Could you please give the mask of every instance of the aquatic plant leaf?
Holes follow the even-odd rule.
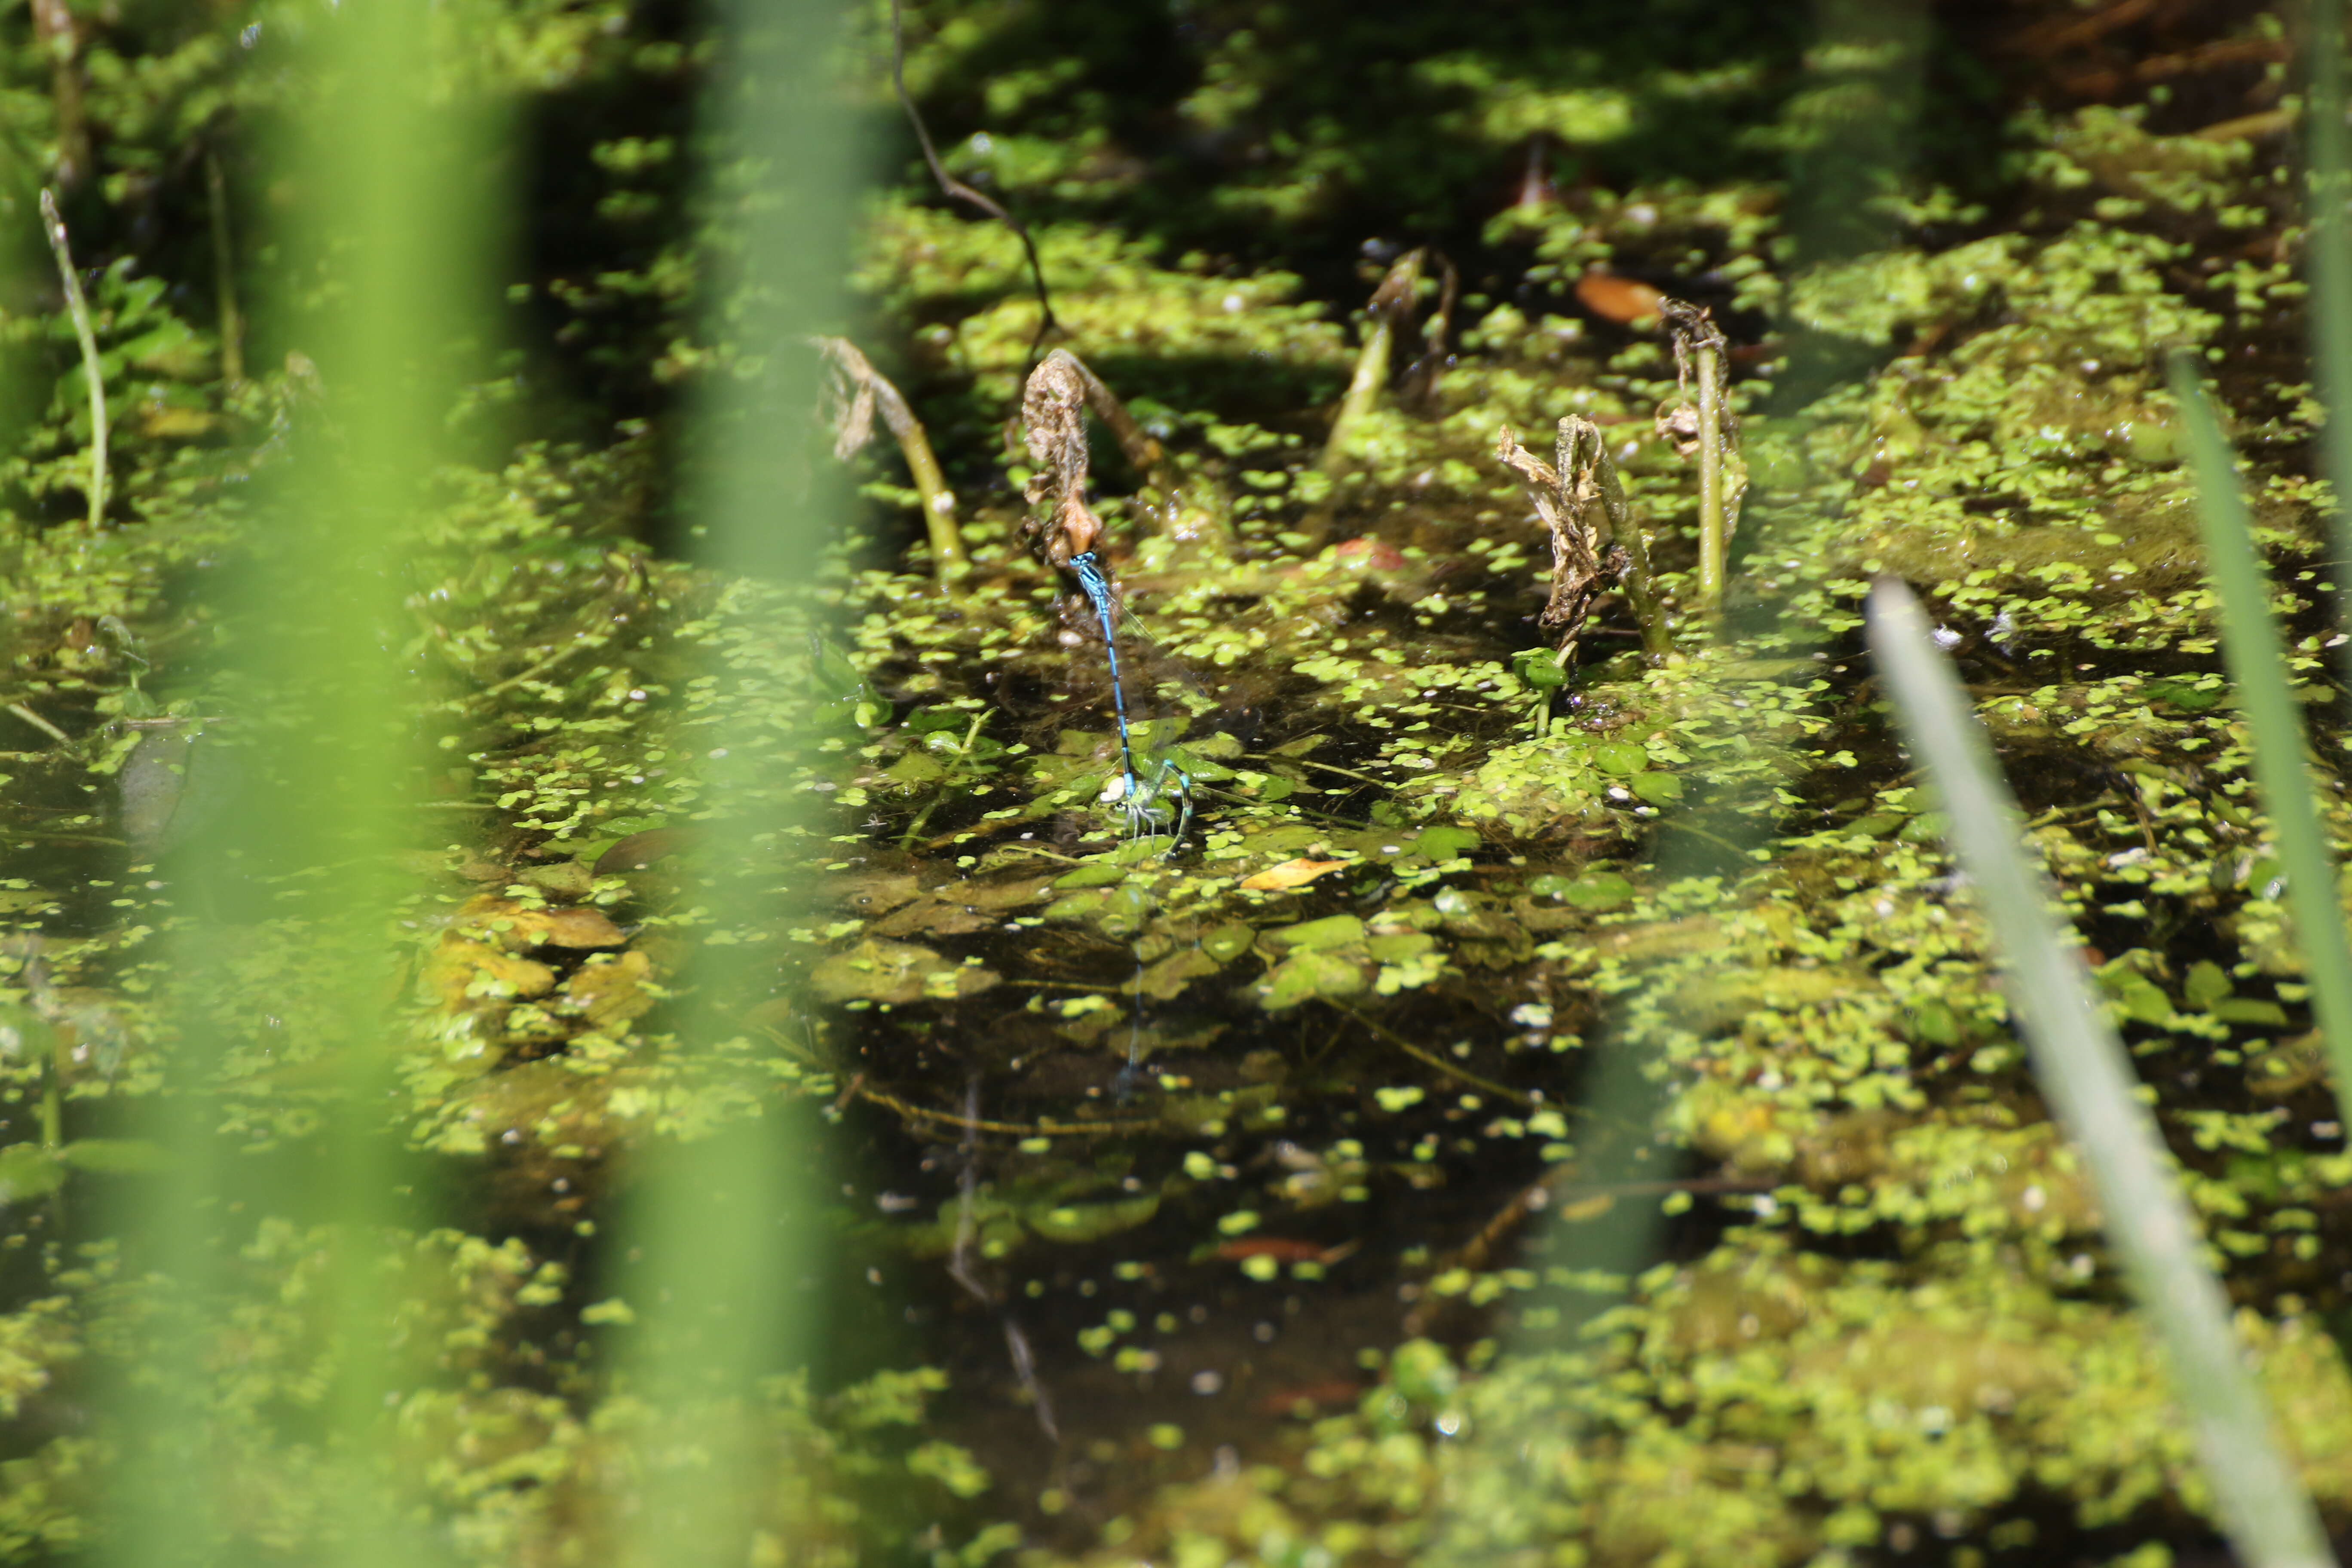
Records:
[[[1643,746],[1630,742],[1605,742],[1592,747],[1593,764],[1602,772],[1622,776],[1631,776],[1648,768],[1648,753]]]
[[[1315,999],[1334,1000],[1358,995],[1370,986],[1372,979],[1366,963],[1340,952],[1305,950],[1276,965],[1252,990],[1265,1011],[1280,1011]]]
[[[1582,910],[1596,911],[1618,908],[1633,900],[1636,889],[1628,879],[1615,873],[1597,871],[1568,882],[1558,889],[1558,896],[1565,902]]]
[[[633,950],[615,955],[597,955],[565,980],[562,998],[592,1025],[600,1027],[625,1026],[652,1008],[656,999],[646,989],[652,973],[652,963],[644,952]]]
[[[445,933],[425,966],[420,984],[423,999],[454,1011],[478,1001],[542,996],[555,986],[555,972],[547,964],[510,952],[491,943]]]
[[[1200,938],[1202,950],[1221,963],[1228,962],[1249,950],[1255,944],[1255,933],[1251,926],[1239,922],[1228,922],[1213,928]]]
[[[2226,972],[2218,964],[2210,960],[2200,960],[2189,970],[2184,981],[2184,995],[2193,1007],[2208,1008],[2231,994],[2233,987]]]
[[[997,974],[977,965],[961,965],[924,946],[869,938],[820,963],[809,976],[812,988],[825,1001],[837,1003],[854,1000],[905,1004],[933,996],[957,997],[975,994],[998,984]]]
[[[17,1144],[0,1151],[0,1205],[42,1196],[56,1190],[63,1183],[66,1169],[52,1153],[37,1144]]]
[[[1161,1001],[1170,1001],[1188,988],[1193,981],[1220,972],[1222,962],[1202,948],[1186,948],[1148,966],[1138,978],[1136,988],[1141,994]]]
[[[1044,1205],[1025,1211],[1021,1217],[1031,1230],[1045,1240],[1072,1245],[1097,1240],[1130,1230],[1150,1221],[1157,1213],[1160,1201],[1158,1194],[1146,1194],[1133,1198],[1096,1204]]]
[[[1360,943],[1366,939],[1367,929],[1363,921],[1357,916],[1341,914],[1265,931],[1265,940],[1272,944],[1306,951],[1326,951]]]
[[[1673,774],[1656,771],[1649,771],[1635,774],[1629,782],[1628,787],[1638,799],[1654,805],[1664,805],[1683,799],[1684,788],[1681,779]]]

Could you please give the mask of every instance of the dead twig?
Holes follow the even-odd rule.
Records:
[[[898,443],[920,499],[937,582],[952,595],[971,569],[958,528],[955,500],[924,428],[898,388],[877,371],[856,346],[843,337],[818,337],[811,341],[825,354],[830,370],[835,456],[845,459],[871,440],[873,416],[877,410]]]
[[[28,724],[47,734],[61,744],[72,744],[71,737],[56,725],[22,702],[11,702],[6,705],[6,710]]]
[[[1508,426],[1499,429],[1497,458],[1528,479],[1530,498],[1551,534],[1554,552],[1552,595],[1540,624],[1563,632],[1560,663],[1571,660],[1604,568],[1614,573],[1634,613],[1647,655],[1659,658],[1671,651],[1671,634],[1654,584],[1645,540],[1633,519],[1602,430],[1589,418],[1572,415],[1559,421],[1554,467],[1526,452]]]
[[[926,163],[943,194],[966,204],[1002,222],[1016,236],[1024,249],[1042,315],[1027,357],[1034,365],[1046,336],[1059,330],[1035,244],[1026,227],[1001,204],[947,172],[922,118],[907,88],[904,70],[905,56],[902,0],[891,0],[892,68],[896,94],[916,133]]]

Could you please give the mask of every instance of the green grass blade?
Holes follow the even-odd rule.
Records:
[[[2105,1216],[2109,1241],[2164,1347],[2226,1531],[2249,1568],[2313,1568],[2334,1562],[2313,1505],[2283,1444],[2268,1405],[2246,1365],[2222,1288],[2203,1259],[2198,1233],[2117,1035],[2104,1015],[2074,934],[2052,914],[2054,893],[2026,848],[2025,827],[1958,679],[1930,638],[1925,616],[1906,588],[1888,579],[1871,594],[1869,643],[1893,698],[1904,737],[1949,817],[1948,839],[1990,927],[2042,1091],[2084,1158]]]
[[[2200,512],[2211,584],[2217,599],[2226,667],[2251,734],[2253,774],[2287,879],[2288,902],[2340,1104],[2352,1118],[2352,954],[2337,895],[2336,869],[2328,844],[2282,637],[2270,611],[2267,580],[2252,539],[2247,510],[2225,439],[2189,359],[2181,355],[2171,365],[2172,390],[2183,418],[2200,498]]]
[[[773,951],[713,940],[696,946],[674,1028],[684,1057],[740,1060],[764,1113],[650,1152],[623,1209],[624,1255],[640,1261],[628,1279],[637,1321],[624,1342],[619,1384],[644,1412],[634,1461],[642,1494],[626,1523],[618,1561],[672,1568],[730,1568],[780,1549],[798,1560],[801,1543],[774,1542],[776,1497],[789,1489],[760,1389],[816,1353],[814,1230],[810,1169],[818,1163],[816,1118],[762,1095],[742,1008],[776,990]],[[698,460],[689,479],[697,563],[759,587],[756,635],[772,646],[800,647],[824,617],[810,594],[841,515],[836,464],[808,465],[820,388],[811,334],[839,331],[854,189],[864,169],[838,70],[848,8],[835,0],[740,0],[723,8],[725,76],[710,92],[718,161],[706,175],[722,216],[708,299],[713,334],[746,347],[745,361],[697,404]],[[793,899],[794,860],[806,856],[808,795],[777,787],[805,734],[788,732],[793,709],[781,695],[767,735],[706,733],[690,743],[706,760],[703,812],[728,826],[734,848],[705,871],[690,898],[717,933],[762,924]],[[725,658],[713,654],[708,673],[729,679]]]
[[[2321,443],[2323,469],[2337,501],[2332,521],[2333,555],[2340,563],[2352,563],[2352,216],[2346,205],[2352,197],[2352,177],[2348,177],[2342,58],[2342,5],[2332,1],[2312,6],[2309,16],[2308,113],[2305,123],[2309,237],[2308,277],[2315,381],[2327,420]],[[2352,642],[2344,645],[2347,671],[2352,671]],[[2352,616],[2339,616],[2339,622],[2352,625]],[[2352,603],[2352,592],[2338,596]]]
[[[408,561],[466,366],[445,345],[475,338],[488,299],[482,221],[499,198],[486,114],[434,94],[436,16],[462,25],[433,0],[378,0],[313,17],[299,60],[304,90],[269,152],[294,192],[272,237],[290,278],[316,289],[309,310],[278,309],[318,369],[319,399],[289,430],[286,462],[255,482],[251,547],[228,552],[205,590],[224,649],[206,739],[237,767],[220,812],[160,867],[182,909],[205,912],[170,933],[177,1027],[151,1125],[170,1152],[172,1177],[145,1186],[122,1221],[131,1268],[160,1304],[156,1346],[110,1403],[123,1454],[106,1508],[110,1561],[142,1568],[266,1557],[273,1500],[256,1478],[287,1475],[304,1494],[302,1561],[347,1568],[430,1568],[446,1545],[403,1499],[400,1421],[419,1382],[418,1350],[403,1331],[404,1236],[431,1221],[430,1203],[404,1198],[400,1068],[404,1040],[397,913],[416,885],[402,853],[420,848],[413,804],[426,760],[414,730],[419,683],[403,647]],[[306,1298],[325,1342],[308,1408],[250,1410],[233,1384],[240,1255],[263,1227],[289,1219],[322,1226],[321,1268]],[[280,964],[269,1005],[285,1021],[282,1047],[316,1076],[320,1132],[305,1163],[258,1162],[221,1128],[226,1069],[257,1048],[251,1015],[224,1004],[219,977],[257,961]]]

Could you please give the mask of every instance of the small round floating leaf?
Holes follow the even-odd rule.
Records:
[[[1413,852],[1433,859],[1444,860],[1465,856],[1475,850],[1482,841],[1477,832],[1471,828],[1442,825],[1423,830],[1413,841]]]
[[[1592,747],[1593,764],[1604,773],[1630,777],[1642,772],[1648,767],[1648,754],[1642,745],[1625,742],[1606,742]]]
[[[1327,951],[1363,942],[1367,929],[1360,917],[1342,914],[1273,930],[1266,933],[1268,941],[1302,951]]]
[[[1432,1406],[1444,1403],[1457,1388],[1460,1376],[1444,1349],[1428,1339],[1414,1339],[1398,1347],[1391,1358],[1390,1375],[1393,1388],[1418,1405]]]
[[[1342,955],[1307,950],[1277,965],[1253,989],[1263,1008],[1276,1012],[1317,998],[1334,999],[1356,995],[1369,987],[1371,981],[1365,965]]]
[[[1213,928],[1201,938],[1201,950],[1219,963],[1228,962],[1248,951],[1255,942],[1255,934],[1252,928],[1240,922],[1228,922]]]
[[[1560,688],[1566,684],[1567,677],[1551,650],[1546,649],[1522,650],[1512,657],[1513,672],[1523,683],[1535,689],[1545,690]]]
[[[1157,1194],[1148,1194],[1133,1198],[1099,1204],[1061,1205],[1031,1210],[1022,1216],[1030,1229],[1045,1239],[1067,1245],[1090,1242],[1130,1230],[1149,1222],[1156,1214],[1160,1200]]]
[[[1615,873],[1601,872],[1589,874],[1567,884],[1558,894],[1563,900],[1580,909],[1597,911],[1617,908],[1632,900],[1636,890],[1628,879]]]
[[[1680,800],[1684,794],[1682,781],[1675,775],[1663,772],[1653,771],[1638,773],[1633,777],[1628,787],[1638,799],[1654,805],[1664,805]]]

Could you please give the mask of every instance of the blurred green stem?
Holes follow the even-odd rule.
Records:
[[[216,148],[207,145],[204,158],[215,279],[215,294],[224,381],[232,392],[245,382],[244,323],[235,279],[235,252],[225,172]]]
[[[1963,686],[1930,638],[1926,615],[1900,582],[1884,578],[1869,597],[1869,639],[1876,665],[1892,695],[1906,747],[1926,775],[1949,820],[1948,839],[1990,929],[2041,1089],[2088,1167],[2111,1246],[2165,1351],[2227,1536],[2248,1568],[2321,1568],[2334,1562],[2314,1506],[2249,1366],[2222,1287],[2207,1265],[2200,1236],[2117,1034],[2103,1011],[2077,940],[2051,912],[2057,898],[2028,849],[2024,827]]]
[[[1721,425],[1722,399],[1717,376],[1720,364],[1719,348],[1706,342],[1696,349],[1700,453],[1700,531],[1699,591],[1701,616],[1711,626],[1720,619],[1727,542],[1725,513],[1723,442]]]
[[[1416,248],[1397,259],[1367,305],[1365,334],[1347,392],[1335,416],[1318,463],[1320,471],[1336,482],[1352,468],[1359,427],[1380,403],[1386,389],[1397,327],[1412,311],[1425,252]],[[1302,525],[1313,543],[1319,544],[1328,533],[1337,498],[1319,504]]]
[[[2185,424],[2190,459],[2197,479],[2208,567],[2218,605],[2225,662],[2251,735],[2253,773],[2287,880],[2287,900],[2343,1115],[2352,1120],[2352,952],[2337,895],[2337,879],[2296,700],[2288,676],[2287,650],[2271,612],[2266,575],[2257,556],[2231,454],[2200,383],[2194,359],[2181,353],[2170,363],[2171,387]],[[2331,421],[2329,445],[2340,445],[2339,427]]]
[[[2343,30],[2341,0],[2312,0],[2307,28],[2309,114],[2304,118],[2314,371],[2317,392],[2327,420],[2321,446],[2322,468],[2333,492],[2332,535],[2334,558],[2352,563],[2352,220],[2346,205],[2352,196],[2352,178],[2348,178],[2342,60]],[[2352,626],[2352,587],[2339,591],[2339,626]],[[2352,642],[2345,644],[2347,675],[2352,675]]]
[[[107,504],[109,425],[101,367],[89,308],[71,256],[67,231],[52,192],[45,188],[39,197],[45,229],[58,268],[68,312],[76,331],[88,384],[92,429],[88,526],[93,533],[102,526]]]

